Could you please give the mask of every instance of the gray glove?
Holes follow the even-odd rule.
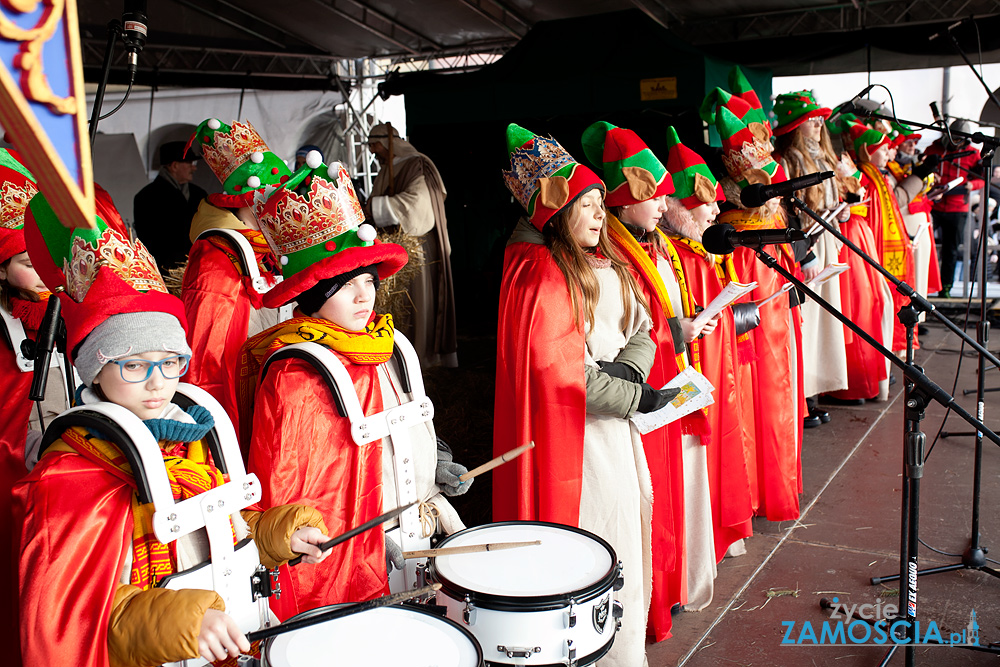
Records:
[[[450,497],[465,494],[472,485],[473,479],[463,482],[458,478],[469,471],[466,467],[453,461],[453,456],[450,446],[438,437],[437,442],[437,465],[435,475],[435,482],[441,489],[443,494]]]
[[[385,548],[386,568],[387,574],[392,572],[393,568],[400,570],[404,570],[405,562],[401,548],[393,539],[386,535],[385,538]]]
[[[760,322],[760,315],[758,306],[754,303],[750,302],[731,305],[734,318],[735,332],[737,335],[741,335],[759,326]]]

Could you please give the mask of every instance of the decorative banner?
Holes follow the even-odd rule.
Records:
[[[677,84],[677,77],[665,77],[663,78],[644,79],[640,81],[640,96],[642,101],[665,100],[678,98]]]
[[[0,119],[7,136],[37,180],[40,189],[63,224],[68,227],[94,227],[94,190],[76,6],[75,0],[0,0]]]

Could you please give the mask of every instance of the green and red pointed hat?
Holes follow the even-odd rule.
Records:
[[[701,205],[717,201],[726,201],[721,184],[716,179],[705,162],[699,154],[682,144],[674,127],[670,126],[667,130],[667,142],[669,150],[667,164],[667,168],[671,174],[675,190],[673,194],[689,211]]]
[[[506,137],[511,169],[502,172],[506,186],[528,214],[529,221],[540,231],[551,217],[588,190],[596,188],[606,191],[604,184],[594,171],[577,161],[554,139],[537,135],[511,122],[507,129]]]
[[[744,118],[747,122],[754,121],[762,123],[768,130],[770,136],[771,128],[770,123],[763,109],[762,105],[758,96],[739,66],[734,66],[729,73],[728,80],[729,86],[733,94],[747,103],[750,108],[748,116]]]
[[[291,177],[291,172],[283,160],[272,152],[250,122],[234,122],[229,126],[214,117],[201,123],[188,141],[187,150],[195,141],[199,145],[203,158],[223,186],[223,192],[209,194],[207,198],[210,203],[223,208],[240,208],[250,206],[256,191],[280,185]]]
[[[38,191],[35,179],[31,173],[23,166],[17,153],[0,148],[0,263],[5,262],[26,249],[23,231],[25,211],[31,199]]]
[[[43,194],[39,193],[32,198],[25,215],[24,235],[29,256],[36,271],[48,289],[59,294],[62,315],[67,328],[67,347],[73,359],[80,343],[99,325],[113,315],[143,312],[158,312],[174,315],[186,331],[187,326],[183,302],[169,293],[152,256],[140,241],[131,242],[125,226],[108,193],[95,184],[96,224],[95,229],[71,229],[64,227]]]
[[[863,149],[865,157],[870,159],[874,152],[884,145],[891,145],[891,141],[885,134],[859,123],[854,123],[849,126],[847,130],[850,142],[856,154],[860,156]]]
[[[621,206],[635,204],[653,198],[671,194],[674,190],[673,182],[667,169],[633,130],[617,127],[604,121],[598,121],[589,126],[583,133],[582,142],[585,155],[592,164],[601,168],[607,191],[604,202],[608,206]]]
[[[808,119],[818,117],[825,119],[831,115],[831,109],[818,105],[811,91],[803,90],[780,94],[776,97],[773,110],[776,118],[776,124],[774,128],[774,134],[781,135],[792,132]]]
[[[307,162],[289,179],[266,198],[254,198],[252,208],[267,242],[278,259],[283,279],[263,296],[264,306],[274,308],[286,304],[321,281],[362,267],[377,266],[379,278],[384,279],[396,273],[407,263],[408,255],[402,246],[377,240],[375,227],[364,222],[364,214],[355,192],[350,174],[340,162],[323,165],[316,150],[307,155]],[[306,187],[303,195],[295,191],[301,186]]]
[[[918,141],[923,135],[915,132],[912,128],[907,125],[894,120],[889,122],[894,132],[892,147],[897,147],[904,142],[908,140]]]
[[[715,124],[722,141],[722,160],[730,177],[741,188],[751,184],[767,184],[780,182],[787,179],[782,168],[771,156],[770,134],[766,126],[758,121],[752,120],[745,122],[749,105],[740,98],[732,97],[724,103],[718,105],[715,114]],[[735,107],[736,113],[730,109]]]

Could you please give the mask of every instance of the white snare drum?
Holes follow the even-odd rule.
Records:
[[[596,535],[574,527],[542,522],[506,522],[483,525],[453,534],[436,545],[441,548],[489,543],[540,540],[542,544],[506,550],[437,557],[428,568],[429,579],[442,584],[436,601],[447,608],[448,617],[466,626],[481,643],[487,665],[591,665],[610,650],[621,615],[621,605],[612,595],[623,583],[615,552],[608,543]]]
[[[456,623],[427,611],[411,607],[387,606],[369,610],[280,635],[267,641],[261,654],[264,667],[312,667],[318,665],[364,665],[368,667],[483,667],[482,651],[472,635]],[[289,620],[303,619],[333,609],[336,605],[303,612]]]

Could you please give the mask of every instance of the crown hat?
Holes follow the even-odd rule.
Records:
[[[773,134],[782,135],[792,132],[810,118],[818,117],[826,119],[832,114],[831,109],[818,105],[811,91],[802,90],[778,95],[775,100],[774,111],[776,123]]]
[[[783,169],[772,157],[768,130],[763,123],[754,120],[744,121],[749,111],[749,105],[740,98],[731,96],[727,101],[720,101],[715,111],[715,123],[722,142],[722,160],[730,177],[741,189],[751,184],[770,184],[787,180]]]
[[[606,191],[603,182],[592,170],[579,163],[554,139],[539,136],[511,122],[507,129],[506,137],[511,169],[502,172],[506,186],[528,214],[528,219],[540,231],[551,217],[586,191],[596,188]]]
[[[734,95],[746,102],[750,108],[750,112],[747,118],[747,122],[754,121],[764,124],[768,131],[769,139],[771,135],[771,127],[758,96],[739,66],[734,66],[729,73],[728,80],[729,86]]]
[[[140,241],[131,242],[124,225],[107,192],[95,185],[96,216],[94,229],[81,228],[71,229],[64,227],[43,194],[38,194],[31,201],[25,213],[24,235],[29,256],[36,271],[48,289],[59,294],[67,330],[67,347],[74,360],[79,346],[95,328],[112,316],[129,313],[156,312],[174,316],[186,331],[186,322],[182,300],[169,294],[152,256]]]
[[[658,197],[672,194],[674,190],[673,182],[667,169],[633,130],[617,127],[603,121],[598,121],[589,126],[583,133],[582,140],[585,155],[591,163],[601,168],[607,189],[605,200],[606,206],[621,206],[635,204]]]
[[[25,252],[26,248],[23,231],[25,211],[31,199],[38,191],[34,176],[20,163],[20,157],[17,153],[0,148],[0,263],[6,262],[19,253]]]
[[[375,228],[364,221],[362,207],[356,196],[350,174],[340,162],[323,165],[318,151],[310,151],[303,166],[289,179],[265,198],[257,196],[251,206],[264,236],[279,262],[283,280],[263,296],[264,306],[271,308],[283,305],[321,281],[362,267],[376,265],[380,281],[402,269],[408,259],[405,249],[400,245],[378,241]],[[295,191],[304,185],[305,191],[302,195]]]
[[[228,125],[215,118],[210,118],[201,123],[189,139],[185,153],[195,141],[201,149],[203,158],[223,186],[223,192],[209,194],[207,198],[214,205],[224,208],[238,208],[251,206],[255,191],[272,189],[291,178],[291,172],[283,160],[273,153],[249,121],[241,122],[235,121]]]
[[[667,168],[671,174],[675,190],[673,194],[689,211],[699,206],[717,201],[726,201],[722,187],[700,155],[682,143],[674,127],[670,126],[667,130],[667,139],[668,151]]]

